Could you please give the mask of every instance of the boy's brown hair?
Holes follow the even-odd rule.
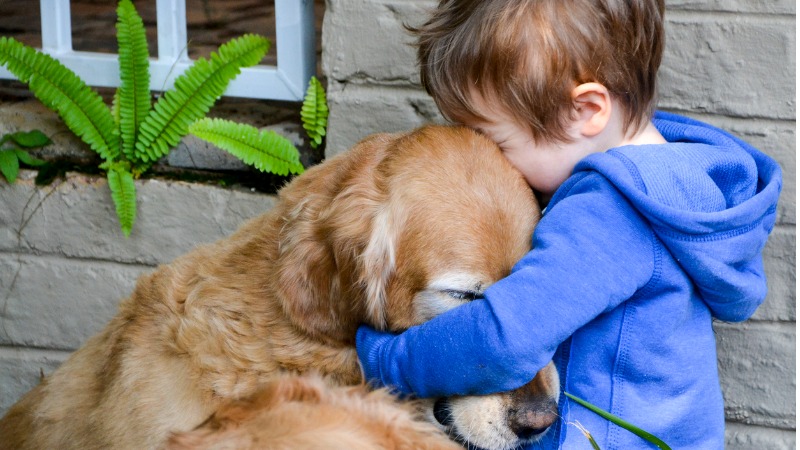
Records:
[[[475,93],[493,104],[500,104],[522,124],[530,126],[534,140],[567,141],[566,125],[572,111],[571,89],[582,83],[595,82],[604,85],[624,109],[624,131],[640,128],[651,116],[655,107],[656,77],[663,51],[664,32],[663,28],[664,0],[442,0],[430,19],[419,28],[408,27],[416,35],[422,84],[448,119],[459,122],[488,120],[475,107]]]

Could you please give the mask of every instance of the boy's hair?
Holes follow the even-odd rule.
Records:
[[[664,35],[663,26],[664,0],[440,0],[439,6],[428,21],[419,28],[407,27],[416,36],[422,84],[448,119],[458,122],[488,120],[476,109],[474,92],[491,104],[502,105],[520,124],[530,126],[534,140],[567,141],[566,126],[572,112],[571,89],[582,83],[597,82],[605,86],[624,109],[624,133],[632,126],[638,130],[651,117],[655,107],[656,75],[662,58]]]

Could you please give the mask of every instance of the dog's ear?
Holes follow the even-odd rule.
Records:
[[[278,272],[278,286],[284,310],[295,326],[318,338],[352,343],[358,325],[365,322],[380,328],[386,327],[383,311],[386,282],[393,272],[395,231],[386,203],[383,175],[376,169],[396,135],[381,134],[368,138],[349,151],[326,162],[314,172],[299,178],[281,192],[283,219],[279,241]]]

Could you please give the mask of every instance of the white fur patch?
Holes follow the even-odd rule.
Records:
[[[366,293],[366,307],[368,315],[376,326],[385,328],[387,324],[385,314],[386,296],[385,289],[389,279],[394,271],[396,262],[395,255],[396,230],[390,214],[390,207],[380,209],[373,222],[372,233],[368,244],[363,254],[363,267],[370,269],[364,271],[362,281],[365,285]]]

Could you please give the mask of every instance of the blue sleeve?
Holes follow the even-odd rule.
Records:
[[[558,345],[578,329],[599,315],[616,307],[649,282],[655,267],[652,232],[649,226],[618,191],[598,174],[576,176],[569,179],[558,194],[535,230],[532,249],[514,268],[511,274],[488,288],[482,298],[458,307],[396,336],[362,327],[357,334],[357,350],[367,379],[376,384],[394,387],[403,393],[426,397],[486,394],[514,389],[530,381],[540,369],[550,361]]]

